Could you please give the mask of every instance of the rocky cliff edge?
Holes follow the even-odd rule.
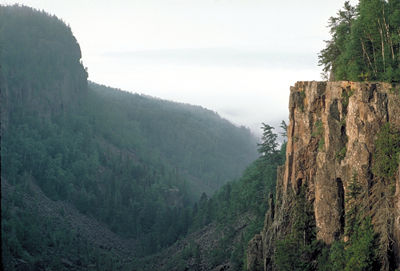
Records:
[[[355,182],[366,191],[365,201],[375,229],[379,233],[384,229],[390,236],[390,248],[399,266],[400,259],[400,168],[396,169],[396,174],[391,178],[392,194],[386,193],[388,184],[379,177],[374,175],[373,170],[377,136],[384,125],[389,122],[392,127],[400,128],[400,86],[386,83],[358,82],[297,82],[290,90],[288,138],[285,165],[278,170],[278,175],[275,200],[267,214],[263,231],[250,241],[248,253],[248,270],[274,270],[273,256],[275,240],[284,238],[289,231],[293,219],[289,216],[295,196],[301,187],[305,187],[307,200],[313,208],[318,239],[329,245],[335,240],[344,239],[345,213],[351,206],[345,198],[351,182]],[[373,193],[379,189],[383,191],[378,197]]]

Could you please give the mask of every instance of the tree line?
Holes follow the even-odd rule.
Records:
[[[329,24],[331,39],[326,42],[326,47],[320,52],[319,59],[319,63],[323,68],[325,77],[331,80],[372,81],[400,82],[400,2],[397,0],[360,0],[356,6],[352,6],[347,0],[343,8],[334,16],[329,19]]]

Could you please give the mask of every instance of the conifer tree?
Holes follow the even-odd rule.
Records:
[[[345,2],[344,8],[338,12],[337,17],[331,17],[329,21],[330,32],[332,36],[331,40],[326,42],[326,48],[321,51],[319,57],[319,63],[323,68],[325,75],[330,71],[330,80],[345,80],[360,81],[375,80],[391,82],[400,82],[400,76],[400,5],[398,0],[360,0],[356,6],[351,6],[349,2]]]

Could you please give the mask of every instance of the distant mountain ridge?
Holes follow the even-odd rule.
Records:
[[[22,195],[29,194],[33,183],[48,199],[67,203],[82,214],[95,219],[120,236],[136,239],[137,256],[149,255],[169,245],[187,232],[192,214],[191,204],[204,192],[210,194],[225,183],[240,176],[241,172],[256,156],[256,141],[247,128],[236,127],[213,112],[200,107],[170,102],[108,88],[87,81],[87,72],[81,61],[80,48],[69,27],[54,16],[27,7],[17,6],[0,6],[0,47],[1,129],[1,177],[13,193],[2,195],[2,244],[4,266],[7,270],[53,266],[56,270],[69,269],[73,266],[97,265],[106,270],[112,267],[100,263],[103,254],[113,258],[104,249],[96,250],[84,235],[69,232],[45,215],[24,207],[27,203]],[[44,235],[35,234],[47,230],[51,231]],[[32,215],[36,222],[30,223]],[[79,237],[80,242],[71,241]],[[81,251],[73,252],[77,246]]]
[[[256,141],[247,128],[234,126],[228,121],[220,117],[217,113],[201,107],[187,104],[172,102],[145,95],[141,95],[106,87],[89,81],[89,90],[101,100],[107,108],[107,114],[116,113],[115,117],[124,118],[123,122],[136,127],[144,138],[141,138],[142,142],[137,144],[136,150],[145,148],[146,153],[153,146],[157,146],[160,154],[185,176],[193,182],[204,180],[205,184],[199,187],[199,183],[193,183],[198,189],[197,197],[203,192],[210,194],[223,184],[239,176],[244,169],[242,165],[247,165],[256,158]],[[214,153],[217,157],[208,156],[206,160],[196,155]],[[224,164],[224,172],[218,171],[221,167],[221,160]],[[215,152],[218,148],[224,148],[222,150]],[[223,135],[230,135],[229,139]],[[246,143],[246,138],[250,139]]]

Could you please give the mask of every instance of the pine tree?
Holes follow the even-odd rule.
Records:
[[[262,123],[262,127],[263,133],[261,140],[263,141],[257,146],[259,146],[258,150],[262,157],[269,158],[273,155],[275,155],[277,151],[278,143],[276,142],[277,138],[277,133],[276,135],[273,131],[274,128],[268,124]]]
[[[323,68],[324,74],[331,72],[331,80],[347,80],[358,81],[375,80],[393,82],[400,82],[400,53],[399,38],[400,32],[399,13],[400,6],[397,0],[360,0],[357,6],[353,7],[347,2],[345,2],[344,8],[338,12],[338,16],[330,18],[329,22],[330,32],[332,36],[331,40],[327,41],[327,47],[320,52],[319,59],[319,63]]]

